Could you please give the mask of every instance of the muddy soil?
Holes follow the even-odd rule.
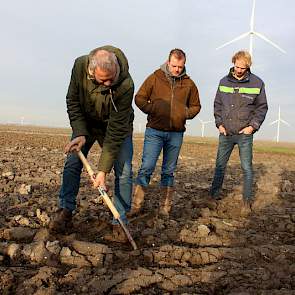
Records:
[[[0,134],[0,294],[295,294],[295,157],[290,155],[263,153],[254,153],[255,187],[255,201],[251,211],[242,205],[242,177],[237,150],[233,153],[226,174],[222,199],[215,205],[206,199],[213,174],[217,143],[205,144],[199,139],[184,143],[175,177],[176,189],[172,212],[167,219],[158,215],[160,166],[156,169],[147,195],[142,214],[138,218],[133,218],[128,226],[139,248],[135,250],[128,244],[123,245],[107,241],[103,238],[110,230],[111,215],[89,183],[87,173],[82,174],[77,210],[74,217],[74,230],[65,235],[54,235],[49,233],[47,226],[57,208],[57,198],[60,185],[64,160],[63,148],[69,137],[69,130],[37,128],[18,129],[1,126]],[[134,137],[134,170],[136,175],[140,162],[143,138]],[[99,146],[94,146],[88,158],[94,169],[100,152]],[[110,195],[113,187],[113,175],[110,175]]]

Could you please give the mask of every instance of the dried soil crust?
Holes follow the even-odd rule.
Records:
[[[229,164],[224,184],[223,199],[213,206],[205,199],[213,174],[217,144],[206,145],[199,142],[183,144],[176,175],[176,192],[172,213],[168,219],[158,215],[160,165],[156,170],[144,204],[142,215],[131,220],[129,228],[139,247],[138,251],[132,251],[132,246],[111,243],[103,239],[103,235],[111,230],[108,224],[111,218],[107,208],[99,202],[97,192],[91,188],[86,174],[82,175],[77,211],[74,218],[74,230],[66,235],[52,235],[46,228],[55,209],[64,159],[63,148],[69,137],[69,130],[36,128],[19,129],[15,127],[4,128],[0,126],[0,233],[0,294],[295,294],[295,156],[260,153],[254,153],[255,187],[256,198],[251,212],[242,206],[241,193],[242,174],[236,150]],[[134,169],[135,173],[140,163],[143,139],[135,136]],[[97,146],[91,152],[89,160],[94,168],[100,151]]]

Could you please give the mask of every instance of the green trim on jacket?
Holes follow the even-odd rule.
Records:
[[[219,86],[219,91],[225,93],[231,93],[231,94],[235,92],[235,89],[238,89],[238,93],[245,94],[260,94],[260,88],[246,87],[229,87],[222,85]]]

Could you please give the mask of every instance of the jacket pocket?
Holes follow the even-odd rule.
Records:
[[[243,105],[253,105],[255,101],[257,95],[242,94],[241,96],[242,104]]]
[[[180,128],[180,129],[184,128],[188,114],[188,111],[186,105],[183,103],[175,100],[174,103],[172,113],[171,115],[173,123],[173,126],[178,129]]]
[[[170,104],[169,102],[164,100],[160,98],[156,98],[152,100],[152,105],[150,115],[153,116],[160,116],[164,117],[168,119],[170,118]]]
[[[249,119],[250,115],[251,114],[247,111],[241,111],[240,113],[239,111],[238,118],[243,121],[247,121]]]

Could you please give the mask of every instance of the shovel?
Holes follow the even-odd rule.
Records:
[[[105,190],[101,187],[98,187],[98,190],[104,201],[112,213],[115,219],[118,220],[126,235],[134,250],[136,250],[137,246],[124,222],[122,220],[119,213],[116,208],[113,204]],[[77,154],[82,162],[90,177],[92,181],[93,183],[95,179],[95,175],[89,163],[81,151],[78,151]]]

